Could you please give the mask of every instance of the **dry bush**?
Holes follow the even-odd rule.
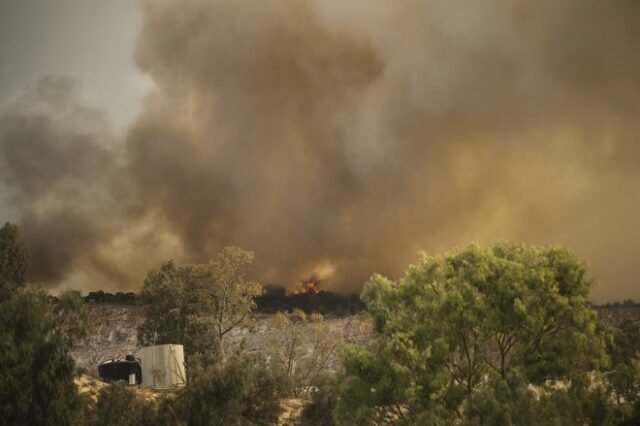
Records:
[[[306,315],[302,310],[296,310],[291,313],[277,313],[272,319],[273,326],[277,331],[268,345],[269,363],[276,375],[281,380],[282,386],[286,394],[296,397],[317,389],[324,379],[330,368],[330,364],[342,342],[341,338],[334,333],[321,314]]]

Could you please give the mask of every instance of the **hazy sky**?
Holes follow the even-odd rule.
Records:
[[[0,6],[0,101],[19,95],[27,86],[35,84],[38,79],[48,74],[57,74],[73,77],[82,83],[82,97],[92,104],[98,106],[106,112],[111,123],[118,128],[124,127],[140,108],[141,99],[150,87],[151,83],[136,67],[133,58],[135,43],[141,24],[141,12],[135,0],[1,0]]]
[[[223,245],[234,244],[256,252],[255,279],[290,286],[314,274],[329,288],[356,291],[374,271],[397,277],[422,249],[433,254],[476,241],[487,244],[499,239],[567,246],[591,266],[595,301],[640,297],[637,273],[640,248],[640,8],[638,0],[487,0],[480,2],[453,2],[449,0],[189,0],[1,0],[0,17],[0,219],[18,222],[34,256],[30,279],[53,288],[138,289],[147,270],[172,257],[179,262],[203,262]]]

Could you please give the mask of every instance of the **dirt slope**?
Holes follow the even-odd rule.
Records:
[[[144,322],[144,312],[140,307],[123,305],[95,304],[88,304],[90,327],[90,336],[86,343],[75,349],[72,353],[78,366],[84,368],[94,376],[97,372],[96,368],[99,363],[108,359],[121,357],[130,354],[135,354],[137,349],[137,327]],[[251,320],[249,326],[235,330],[231,335],[231,341],[238,346],[241,342],[245,352],[250,353],[259,353],[265,350],[268,343],[278,331],[272,326],[269,315],[255,315]],[[360,315],[340,318],[327,318],[326,320],[330,326],[333,334],[350,343],[361,343],[367,341],[370,337],[369,325]]]

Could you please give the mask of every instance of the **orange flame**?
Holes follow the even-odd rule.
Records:
[[[294,294],[308,294],[315,295],[320,293],[319,285],[320,281],[315,277],[311,277],[311,278],[301,281],[301,285],[300,288],[294,291]]]

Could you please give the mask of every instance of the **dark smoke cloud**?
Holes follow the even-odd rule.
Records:
[[[77,99],[79,88],[73,81],[65,78],[47,77],[32,88],[19,100],[4,111],[0,119],[0,163],[4,182],[10,189],[9,200],[21,216],[22,232],[29,243],[33,258],[32,279],[47,282],[55,282],[65,278],[83,253],[92,251],[98,243],[108,235],[109,227],[101,213],[101,195],[113,171],[113,158],[108,145],[108,129],[101,112],[80,106]]]
[[[290,286],[315,273],[332,289],[356,290],[373,271],[397,276],[422,248],[434,252],[477,240],[484,242],[505,238],[531,243],[564,243],[589,262],[601,285],[594,290],[598,300],[640,296],[634,269],[640,249],[640,114],[640,5],[637,1],[550,0],[518,2],[491,0],[462,6],[448,1],[283,0],[278,2],[197,0],[191,1],[142,1],[144,20],[137,53],[138,66],[156,83],[125,141],[108,143],[97,113],[80,108],[72,109],[83,118],[71,120],[63,130],[52,127],[50,115],[24,112],[15,106],[3,115],[1,154],[12,166],[2,173],[24,212],[24,228],[43,260],[37,276],[55,281],[63,277],[97,279],[137,287],[146,269],[165,257],[201,262],[223,245],[234,244],[256,251],[256,278]],[[56,113],[59,101],[49,102]]]
[[[80,98],[80,85],[70,78],[49,76],[44,78],[25,92],[23,96],[0,111],[0,183],[4,184],[5,202],[19,219],[21,231],[29,246],[33,258],[28,279],[50,286],[60,284],[88,289],[97,288],[134,287],[149,265],[133,256],[135,249],[146,250],[152,245],[162,252],[162,232],[152,233],[137,222],[145,217],[131,214],[122,193],[128,183],[120,178],[123,165],[121,144],[114,139],[102,111],[84,105]]]

